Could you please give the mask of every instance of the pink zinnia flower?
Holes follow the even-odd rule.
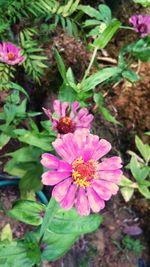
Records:
[[[150,16],[146,15],[145,16],[141,15],[133,15],[130,20],[131,23],[133,24],[134,28],[135,31],[140,33],[141,37],[143,37],[147,36],[150,32]]]
[[[21,50],[22,49],[15,46],[15,45],[10,42],[6,43],[7,42],[2,42],[4,43],[0,44],[0,61],[1,61],[8,64],[9,65],[13,65],[21,63],[24,61],[24,57],[20,55]]]
[[[90,124],[93,119],[93,115],[88,113],[88,112],[87,108],[83,108],[78,111],[79,107],[80,107],[80,103],[76,101],[72,103],[72,105],[71,106],[69,102],[65,102],[63,103],[59,100],[55,100],[53,104],[53,108],[56,114],[55,119],[53,116],[50,110],[48,109],[43,108],[43,109],[45,113],[49,118],[52,122],[53,128],[53,130],[57,131],[59,134],[63,135],[68,133],[72,133],[76,130],[80,128],[81,129],[83,128],[90,129],[91,125]]]
[[[111,196],[116,194],[119,189],[117,185],[120,181],[122,176],[121,166],[121,158],[117,156],[105,158],[99,163],[99,159],[105,156],[111,149],[111,144],[104,139],[100,139],[97,135],[90,134],[88,130],[78,130],[74,133],[70,133],[65,135],[61,138],[56,139],[53,143],[53,146],[58,154],[62,159],[59,158],[51,154],[46,153],[42,155],[41,163],[46,167],[50,169],[42,175],[42,180],[43,184],[52,186],[55,185],[52,194],[56,201],[60,202],[60,206],[66,210],[70,209],[75,205],[78,212],[81,216],[86,216],[90,214],[90,209],[94,212],[98,212],[105,207],[105,201],[109,200]]]

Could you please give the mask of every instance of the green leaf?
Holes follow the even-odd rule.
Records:
[[[61,209],[58,203],[52,198],[48,205],[47,210],[40,232],[39,238],[43,235],[42,241],[46,246],[42,254],[42,259],[45,260],[53,261],[57,259],[63,255],[73,244],[79,237],[79,234],[86,233],[93,231],[97,229],[102,220],[101,216],[97,214],[93,214],[86,217],[78,215],[75,209],[72,209],[68,211]]]
[[[144,144],[141,139],[137,136],[136,135],[135,140],[136,146],[141,154],[147,163],[150,159],[150,146],[148,144]]]
[[[99,6],[99,10],[101,15],[101,19],[105,22],[107,22],[109,24],[111,22],[112,18],[111,10],[107,5],[103,4],[102,4],[100,5]]]
[[[141,167],[141,169],[139,171],[139,177],[138,175],[139,179],[138,182],[141,183],[142,183],[143,180],[147,178],[148,175],[150,175],[150,167],[148,166],[143,166],[145,167]]]
[[[138,186],[139,191],[145,198],[150,199],[150,190],[146,187],[148,186],[139,185],[139,188]]]
[[[137,185],[140,186],[150,187],[150,181],[145,180],[141,180],[143,181],[139,181],[141,182]]]
[[[112,20],[110,24],[107,27],[100,35],[100,37],[99,37],[95,40],[93,44],[95,46],[93,47],[98,47],[100,49],[106,48],[105,47],[112,38],[116,32],[120,27],[121,25],[120,21],[119,21],[115,19],[113,20]]]
[[[60,88],[58,98],[63,102],[67,101],[71,103],[75,101],[76,99],[76,97],[77,93],[71,88],[73,87],[67,86],[64,82]]]
[[[43,172],[43,168],[41,164],[33,164],[32,167],[32,169],[27,170],[27,171],[21,179],[19,183],[19,187],[21,192],[21,196],[23,199],[23,197],[25,198],[28,192],[32,191],[37,192],[41,190],[42,188],[41,177]]]
[[[43,243],[47,245],[46,246],[42,254],[42,260],[53,261],[57,260],[58,259],[64,255],[78,239],[79,237],[78,235],[72,234],[57,234],[51,231],[46,231],[46,232],[43,239]]]
[[[13,152],[12,152],[5,154],[5,156],[9,156],[13,157],[16,161],[21,162],[36,162],[38,161],[40,156],[42,152],[41,149],[35,147],[29,146],[27,147],[23,147]]]
[[[136,72],[129,70],[124,71],[122,72],[122,76],[128,80],[132,83],[133,83],[140,80],[142,78],[140,76],[135,73]]]
[[[11,210],[7,211],[7,214],[12,217],[18,220],[28,224],[34,225],[36,226],[41,224],[43,220],[43,218],[45,211],[45,205],[44,205],[39,202],[37,202],[29,200],[19,200],[17,201],[16,201]]]
[[[145,135],[146,135],[150,136],[150,131],[146,132],[145,131]]]
[[[66,76],[68,83],[73,89],[76,89],[76,85],[75,78],[73,72],[71,68],[70,67],[67,71]]]
[[[119,185],[123,187],[138,188],[138,185],[137,184],[133,182],[125,176],[123,175],[121,180],[119,184]]]
[[[11,82],[9,82],[9,88],[12,89],[19,90],[17,91],[21,92],[26,95],[26,96],[29,100],[29,95],[28,94],[23,87],[18,84]]]
[[[134,2],[140,4],[145,7],[150,7],[150,0],[134,0]]]
[[[80,216],[77,212],[75,208],[70,209],[69,211],[65,211],[64,209],[58,208],[57,207],[57,212],[55,213],[51,223],[50,224],[48,228],[49,230],[54,232],[58,234],[74,234],[78,235],[82,234],[89,233],[96,230],[98,228],[102,221],[102,216],[101,216],[97,214],[92,214],[88,216]],[[58,206],[59,208],[59,203]]]
[[[6,224],[1,231],[1,241],[8,240],[10,243],[12,240],[12,231],[10,225],[11,224]]]
[[[100,21],[98,20],[92,19],[88,19],[90,20],[86,20],[84,23],[84,27],[95,26],[96,25],[100,25]]]
[[[134,156],[132,156],[131,159],[130,163],[130,167],[132,174],[137,181],[139,177],[139,172],[140,166],[138,162],[136,157]]]
[[[1,133],[0,136],[0,149],[1,149],[9,142],[10,138],[11,137],[3,133]]]
[[[94,8],[88,5],[80,5],[77,7],[79,8],[77,9],[82,11],[89,16],[92,17],[96,18],[98,20],[102,20],[102,18],[100,12],[98,11]]]
[[[19,141],[26,143],[30,145],[38,147],[44,150],[45,151],[49,151],[53,150],[51,143],[51,142],[53,139],[52,137],[43,135],[42,133],[35,133],[34,131],[32,132],[28,131],[27,130],[25,134],[20,136],[19,138],[18,136]]]
[[[115,124],[119,123],[115,118],[115,117],[110,114],[109,110],[104,107],[104,99],[103,95],[99,92],[100,93],[95,93],[94,96],[94,100],[96,104],[96,105],[99,109],[102,114],[103,114],[104,118],[110,122],[114,123]]]
[[[21,266],[26,267],[33,267],[33,263],[32,262],[27,256],[27,251],[25,246],[23,242],[21,241],[18,242],[14,241],[12,242],[0,242],[0,267],[14,267],[12,266],[19,267]]]
[[[81,83],[81,91],[85,91],[84,92],[94,89],[97,85],[103,83],[101,82],[107,81],[110,77],[115,76],[121,73],[121,69],[117,67],[111,67],[109,68],[105,68],[90,76]]]
[[[149,36],[147,37],[139,40],[131,46],[131,54],[134,54],[132,55],[144,62],[146,62],[150,60],[150,38]]]
[[[54,52],[58,67],[60,73],[62,77],[65,82],[66,83],[67,83],[66,74],[66,68],[64,64],[63,60],[61,56],[56,48],[54,48]]]
[[[16,160],[14,159],[10,159],[12,160],[7,161],[6,165],[5,163],[4,171],[12,175],[16,176],[21,177],[25,174],[27,170],[26,171],[27,166],[24,162],[23,166],[21,163],[16,162]]]
[[[123,197],[126,202],[127,202],[131,199],[132,195],[133,197],[134,189],[130,187],[122,187],[120,190]]]
[[[100,110],[106,120],[112,123],[117,124],[121,124],[114,118],[116,117],[112,116],[108,109],[104,107],[100,107]]]
[[[41,261],[41,255],[40,246],[38,241],[35,236],[32,232],[28,232],[25,236],[25,238],[24,242],[27,252],[27,257],[32,261],[33,265],[34,266],[38,266]]]

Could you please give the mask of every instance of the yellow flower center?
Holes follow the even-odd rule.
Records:
[[[88,160],[90,161],[85,162],[82,157],[80,157],[72,163],[73,170],[72,172],[72,176],[74,179],[74,184],[76,184],[81,187],[85,188],[90,185],[90,181],[97,178],[97,170],[98,162],[93,160]]]
[[[10,52],[6,54],[8,55],[7,56],[9,60],[14,60],[15,58],[15,57],[14,53]]]

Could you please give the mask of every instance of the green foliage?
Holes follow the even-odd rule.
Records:
[[[96,106],[100,111],[104,117],[104,118],[110,122],[115,123],[113,124],[117,124],[119,123],[115,118],[115,117],[110,114],[109,110],[104,107],[104,95],[103,97],[102,93],[98,92],[100,93],[95,93],[94,96],[94,100],[96,104]]]
[[[99,10],[97,10],[94,8],[90,6],[79,5],[78,9],[85,13],[89,16],[93,18],[91,19],[89,19],[84,22],[84,27],[94,27],[88,34],[88,36],[92,36],[95,37],[95,40],[92,46],[96,47],[99,49],[101,49],[105,47],[112,38],[118,29],[120,28],[121,24],[118,20],[114,19],[112,19],[112,16],[111,11],[109,7],[103,4],[102,4],[98,6]]]
[[[150,7],[150,0],[134,0],[134,2],[140,4],[145,7]]]
[[[12,241],[12,231],[10,225],[11,224],[6,224],[3,228],[1,232],[1,241],[7,240],[8,241]]]
[[[100,35],[111,22],[112,20],[112,16],[111,11],[109,7],[103,4],[102,4],[97,8],[100,10],[97,10],[94,8],[88,5],[79,5],[78,9],[85,13],[86,14],[93,19],[88,19],[84,22],[83,26],[86,27],[94,27],[88,34],[88,36],[91,36]]]
[[[135,254],[140,255],[141,255],[144,248],[145,247],[141,244],[140,240],[136,240],[132,238],[127,235],[122,239],[122,243],[125,249],[131,251],[133,251]]]
[[[54,27],[45,28],[46,32],[49,31],[49,28],[52,30],[60,23],[63,29],[67,30],[71,35],[77,35],[77,30],[76,21],[70,17],[77,9],[79,2],[79,0],[68,0],[65,4],[61,4],[59,1],[55,0],[21,0],[19,1],[15,0],[11,0],[9,1],[5,1],[3,5],[1,5],[1,12],[0,10],[1,17],[1,21],[0,34],[3,33],[6,28],[6,31],[8,35],[13,34],[10,26],[15,23],[19,21],[25,23],[23,22],[28,21],[28,24],[32,25],[37,23],[41,24],[44,20],[51,21],[51,23],[50,24]],[[42,30],[43,28],[39,29]],[[8,20],[5,19],[8,18]],[[7,29],[6,27],[7,24]]]
[[[0,83],[1,81],[0,86],[0,92],[1,90],[6,88],[5,84],[7,84],[13,77],[14,79],[14,73],[13,75],[14,69],[14,67],[10,66],[9,66],[6,64],[0,62]]]
[[[25,223],[36,226],[41,224],[42,223],[45,211],[45,206],[42,204],[41,203],[29,200],[19,200],[17,201],[16,201],[11,210],[7,211],[7,214],[12,217]]]
[[[43,49],[38,47],[38,42],[32,39],[33,33],[27,30],[24,30],[24,31],[20,33],[21,46],[23,51],[22,52],[22,53],[25,58],[23,65],[27,74],[31,76],[36,82],[40,83],[40,79],[44,72],[44,69],[47,68],[47,65],[42,62],[48,58],[43,55],[40,54],[43,52]]]
[[[0,267],[8,267],[13,266],[20,267],[21,265],[25,267],[33,267],[33,264],[30,258],[27,257],[27,250],[25,245],[23,241],[19,241],[5,242],[4,241],[0,243]]]
[[[110,24],[105,28],[97,39],[96,38],[93,44],[94,47],[99,47],[97,48],[101,49],[105,48],[108,43],[112,38],[118,29],[120,28],[121,24],[119,21],[114,19],[115,20],[112,20]]]
[[[150,60],[150,37],[148,36],[146,37],[130,44],[122,49],[122,54],[126,55],[127,54],[129,53],[131,55],[135,58],[141,60],[142,62],[146,62]]]
[[[79,237],[79,235],[84,233],[88,233],[97,229],[101,222],[103,218],[99,215],[93,214],[88,216],[82,217],[78,215],[75,209],[71,209],[69,212],[64,210],[60,208],[58,202],[57,204],[53,198],[51,200],[47,207],[45,216],[42,222],[42,218],[41,214],[45,211],[45,206],[37,202],[31,201],[17,201],[12,209],[13,210],[8,211],[8,214],[24,222],[29,223],[33,225],[38,225],[42,223],[41,227],[40,231],[38,230],[32,233],[28,233],[23,240],[17,242],[13,241],[7,242],[0,242],[0,265],[2,262],[3,266],[19,266],[20,263],[24,266],[34,266],[34,264],[38,264],[44,260],[53,261],[64,255],[64,254],[72,245]]]
[[[141,139],[137,136],[136,135],[135,140],[136,146],[142,157],[143,158],[139,157],[135,152],[129,151],[130,156],[131,154],[131,159],[129,165],[128,163],[127,168],[131,171],[133,178],[134,176],[135,181],[133,183],[131,180],[124,176],[120,184],[121,186],[121,192],[125,200],[125,201],[129,201],[131,198],[133,194],[135,189],[139,189],[138,190],[145,198],[150,199],[150,189],[149,191],[150,184],[150,180],[149,182],[148,178],[150,175],[150,168],[148,165],[150,158],[150,147],[148,144],[144,144]]]

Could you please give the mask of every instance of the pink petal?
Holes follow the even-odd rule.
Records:
[[[70,172],[64,172],[52,171],[49,171],[45,172],[42,176],[42,183],[46,185],[50,185],[52,186],[60,182],[66,178],[68,178],[70,176]]]
[[[110,199],[112,194],[108,188],[104,187],[102,183],[98,183],[101,181],[97,180],[92,183],[92,187],[94,190],[98,195],[101,199],[108,200]]]
[[[79,121],[85,116],[89,113],[88,112],[87,108],[83,108],[81,109],[80,109],[77,116],[77,120]]]
[[[92,185],[92,186],[97,193],[99,192],[99,188],[103,188],[110,192],[112,195],[116,195],[119,189],[119,188],[115,183],[108,181],[100,180],[96,180]]]
[[[59,159],[53,155],[48,153],[44,153],[43,155],[42,153],[42,157],[41,164],[46,167],[49,168],[57,169],[58,167],[58,165]]]
[[[82,119],[76,123],[76,127],[79,128],[89,128],[92,126],[90,124],[94,117],[92,114],[90,114],[87,116],[83,119]]]
[[[42,157],[41,164],[46,167],[52,169],[57,169],[59,171],[67,171],[71,172],[72,170],[72,166],[68,163],[64,161],[59,159],[55,156],[51,154],[47,153],[43,153],[45,154],[42,154]]]
[[[63,159],[69,163],[73,163],[71,162],[75,159],[76,155],[74,155],[72,151],[69,151],[71,150],[67,147],[69,147],[69,143],[66,145],[61,138],[57,138],[52,144],[56,151]],[[69,135],[72,135],[73,138],[73,134],[70,133]],[[67,135],[68,134],[64,135],[67,136]]]
[[[103,139],[102,138],[99,142],[98,146],[96,147],[95,148],[95,152],[93,154],[92,159],[97,160],[107,154],[111,149],[111,145],[107,140]]]
[[[75,113],[80,106],[80,103],[76,101],[72,103],[72,107],[70,115],[70,118],[74,118],[75,114]]]
[[[54,110],[58,116],[59,117],[61,117],[61,101],[60,100],[56,100],[53,102],[53,106]]]
[[[119,170],[104,171],[99,171],[99,175],[100,179],[107,180],[105,181],[110,181],[115,183],[119,183],[122,177],[122,171],[118,169]]]
[[[133,15],[130,19],[130,22],[134,25],[132,26],[137,27],[137,16]]]
[[[73,136],[74,142],[76,143],[78,152],[79,152],[79,155],[82,151],[83,153],[83,150],[85,147],[87,137],[89,133],[90,132],[86,129],[81,129],[83,130],[76,130]]]
[[[76,192],[77,190],[77,186],[74,184],[72,184],[69,189],[66,195],[61,202],[60,206],[66,210],[68,210],[72,208],[74,204]]]
[[[93,158],[92,157],[92,156],[99,142],[99,137],[95,135],[93,135],[89,133],[87,136],[85,145],[84,146],[84,150],[82,150],[82,156],[85,161],[87,161]]]
[[[48,109],[42,108],[44,112],[48,117],[51,121],[52,118],[52,113],[50,109]]]
[[[87,188],[87,193],[90,206],[93,212],[98,212],[105,207],[105,203],[104,202],[96,193],[90,186],[88,187]]]
[[[114,170],[118,169],[122,167],[121,162],[122,164],[122,161],[120,157],[114,156],[115,157],[111,157],[107,159],[104,159],[99,165],[98,170]]]
[[[78,213],[82,216],[88,216],[90,213],[90,208],[88,200],[84,189],[82,188],[80,188],[78,194],[77,199],[76,206]]]
[[[62,102],[61,109],[61,116],[64,117],[65,117],[68,109],[70,105],[69,102],[64,102],[63,104]]]
[[[72,178],[67,178],[67,179],[61,182],[55,186],[52,192],[52,196],[56,199],[55,200],[59,202],[62,201],[62,200],[65,196],[66,195],[69,188],[73,180]]]
[[[68,133],[68,134],[62,136],[62,139],[65,146],[65,149],[69,155],[71,159],[71,162],[78,157],[79,153],[78,151],[78,147],[76,143],[74,141],[73,135],[74,136],[72,133]]]
[[[59,160],[58,167],[58,171],[66,171],[71,172],[72,170],[72,165],[71,165],[68,163],[62,160]]]

